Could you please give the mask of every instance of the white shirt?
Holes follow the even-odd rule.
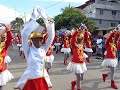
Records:
[[[102,39],[97,39],[97,43],[96,41],[98,48],[102,48]]]
[[[48,50],[50,45],[51,45],[55,35],[54,23],[50,23],[46,20],[48,19],[43,18],[44,22],[46,25],[46,27],[48,31],[48,39],[45,45],[40,47],[41,48],[36,48],[34,45],[30,46],[28,44],[28,38],[32,31],[33,32],[39,25],[36,21],[32,20],[28,23],[25,26],[21,34],[22,36],[22,44],[24,53],[27,60],[26,59],[27,63],[27,68],[26,70],[18,82],[16,86],[17,87],[23,88],[24,85],[27,80],[31,78],[37,78],[42,77],[43,73],[44,65],[44,60],[46,53]],[[47,76],[48,78],[48,75],[46,71],[44,72],[44,76]]]

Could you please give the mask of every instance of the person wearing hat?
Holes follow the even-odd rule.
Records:
[[[118,39],[120,35],[120,32],[115,30],[113,30],[110,34],[109,32],[109,36],[107,33],[106,37],[107,35],[106,39],[107,37],[106,42],[106,55],[104,61],[102,62],[102,66],[108,67],[110,71],[111,72],[105,73],[107,74],[102,74],[103,81],[105,82],[107,77],[110,75],[111,77],[111,87],[115,89],[118,89],[118,87],[115,83],[114,78],[115,69],[118,63],[116,56],[117,47],[116,47]]]
[[[46,54],[46,67],[48,74],[49,72],[49,71],[52,66],[52,62],[54,61],[53,48],[54,43],[52,43],[49,48]]]
[[[6,83],[12,79],[13,79],[13,75],[7,70],[7,65],[5,64],[11,61],[11,60],[9,56],[8,55],[8,48],[11,43],[12,37],[12,35],[9,27],[4,25],[5,24],[1,24],[0,22],[1,25],[5,27],[4,32],[5,33],[0,33],[0,90],[3,90],[3,86],[7,84]]]
[[[90,59],[89,59],[91,56],[93,51],[91,45],[90,32],[89,33],[87,28],[85,31],[85,32],[84,36],[85,34],[84,41],[86,42],[85,45],[85,50],[84,50],[87,54],[89,57],[87,58],[86,59],[87,62],[90,63]]]
[[[89,63],[90,63],[90,58],[92,54],[93,51],[91,45],[91,37],[90,39],[91,34],[88,29],[85,25],[86,24],[82,24],[82,22],[80,28],[82,30],[84,30],[84,48],[85,46],[84,53],[85,51],[84,55],[84,59]]]
[[[17,34],[18,40],[19,41],[17,45],[19,49],[19,55],[23,57],[25,60],[25,56],[23,51],[22,42],[21,34],[19,34],[21,33]]]
[[[65,33],[62,38],[63,38],[63,48],[62,46],[61,52],[64,52],[64,65],[68,64],[67,63],[67,61],[69,57],[70,51],[71,53],[70,44],[70,40],[69,35],[66,31]]]
[[[48,73],[49,75],[49,71],[52,66],[52,62],[54,61],[53,49],[54,43],[53,41],[49,48],[46,54],[46,65],[45,65]],[[44,30],[43,30],[42,34],[44,35],[43,42],[42,44],[45,45],[48,38],[48,33],[46,29]]]
[[[81,90],[81,81],[83,80],[84,72],[88,70],[87,69],[84,59],[84,31],[80,29],[77,27],[76,30],[72,36],[71,42],[73,53],[74,51],[73,56],[71,62],[68,64],[67,69],[68,70],[72,71],[74,74],[75,72],[76,80],[71,82],[71,90],[75,90],[75,85],[77,85],[77,90]]]
[[[42,33],[43,30],[45,30],[45,28],[39,25],[35,20],[35,17],[34,20],[32,19],[27,23],[22,31],[21,36],[22,34],[22,43],[23,49],[25,56],[27,64],[27,68],[26,70],[17,83],[14,89],[27,90],[49,90],[50,87],[52,87],[52,85],[50,81],[50,78],[45,68],[45,62],[46,58],[45,57],[48,50],[50,46],[53,41],[55,35],[54,26],[54,22],[50,22],[51,20],[51,18],[48,18],[45,13],[44,10],[39,7],[40,8],[36,8],[37,11],[39,15],[41,15],[42,18],[46,26],[48,33],[48,38],[45,44],[44,45],[42,44],[44,35]]]
[[[61,38],[59,34],[60,33],[56,33],[54,40],[54,44],[56,49],[56,53],[57,55],[60,49],[60,44],[61,46],[60,39]]]

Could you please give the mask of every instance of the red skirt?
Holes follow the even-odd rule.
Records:
[[[49,90],[49,88],[45,79],[46,78],[38,78],[36,79],[32,79],[28,80],[23,88],[23,90]]]

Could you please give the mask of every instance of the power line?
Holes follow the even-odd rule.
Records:
[[[22,18],[26,16],[24,15],[15,16],[17,15],[9,17],[0,17],[0,19],[5,18],[12,18],[22,16]],[[48,9],[64,1],[65,0],[62,0],[58,2],[44,9]],[[16,12],[15,11],[15,13],[16,13]]]
[[[0,17],[0,19],[6,18],[6,19],[10,18],[19,17],[25,17],[25,14],[29,14],[30,13],[24,13],[24,14],[16,15],[8,17]]]
[[[48,9],[64,1],[65,0],[62,0],[58,2],[44,9]]]

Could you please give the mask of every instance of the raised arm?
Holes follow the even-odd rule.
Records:
[[[53,20],[52,19],[47,17],[45,13],[42,9],[38,8],[38,10],[37,8],[38,12],[41,16],[46,26],[48,33],[48,38],[45,45],[44,46],[45,52],[47,52],[49,48],[52,43],[55,36],[55,27],[54,22],[49,22]]]
[[[111,34],[110,32],[110,36],[107,38],[106,42],[106,46],[109,45],[110,41],[111,41],[115,34],[113,31]]]
[[[5,49],[8,49],[9,45],[11,44],[12,36],[11,32],[9,27],[6,26],[7,39],[5,43]]]
[[[88,40],[90,36],[89,35],[88,31],[85,31],[84,36],[84,43],[86,44],[87,48],[91,48],[89,47],[91,46],[89,42],[91,41]]]
[[[24,52],[25,56],[27,57],[29,53],[29,49],[28,40],[29,36],[39,25],[36,21],[32,20],[28,22],[25,26],[21,33],[22,39],[22,45]]]
[[[78,33],[78,31],[74,31],[76,32],[72,35],[71,41],[71,45],[74,46],[75,46],[76,37]]]
[[[38,12],[41,16],[45,24],[49,23],[48,22],[47,16],[44,10],[39,7],[37,9]]]
[[[55,30],[54,23],[51,24],[49,23],[47,24],[46,25],[48,32],[48,38],[44,47],[45,47],[45,51],[47,52],[54,39],[55,35]]]

